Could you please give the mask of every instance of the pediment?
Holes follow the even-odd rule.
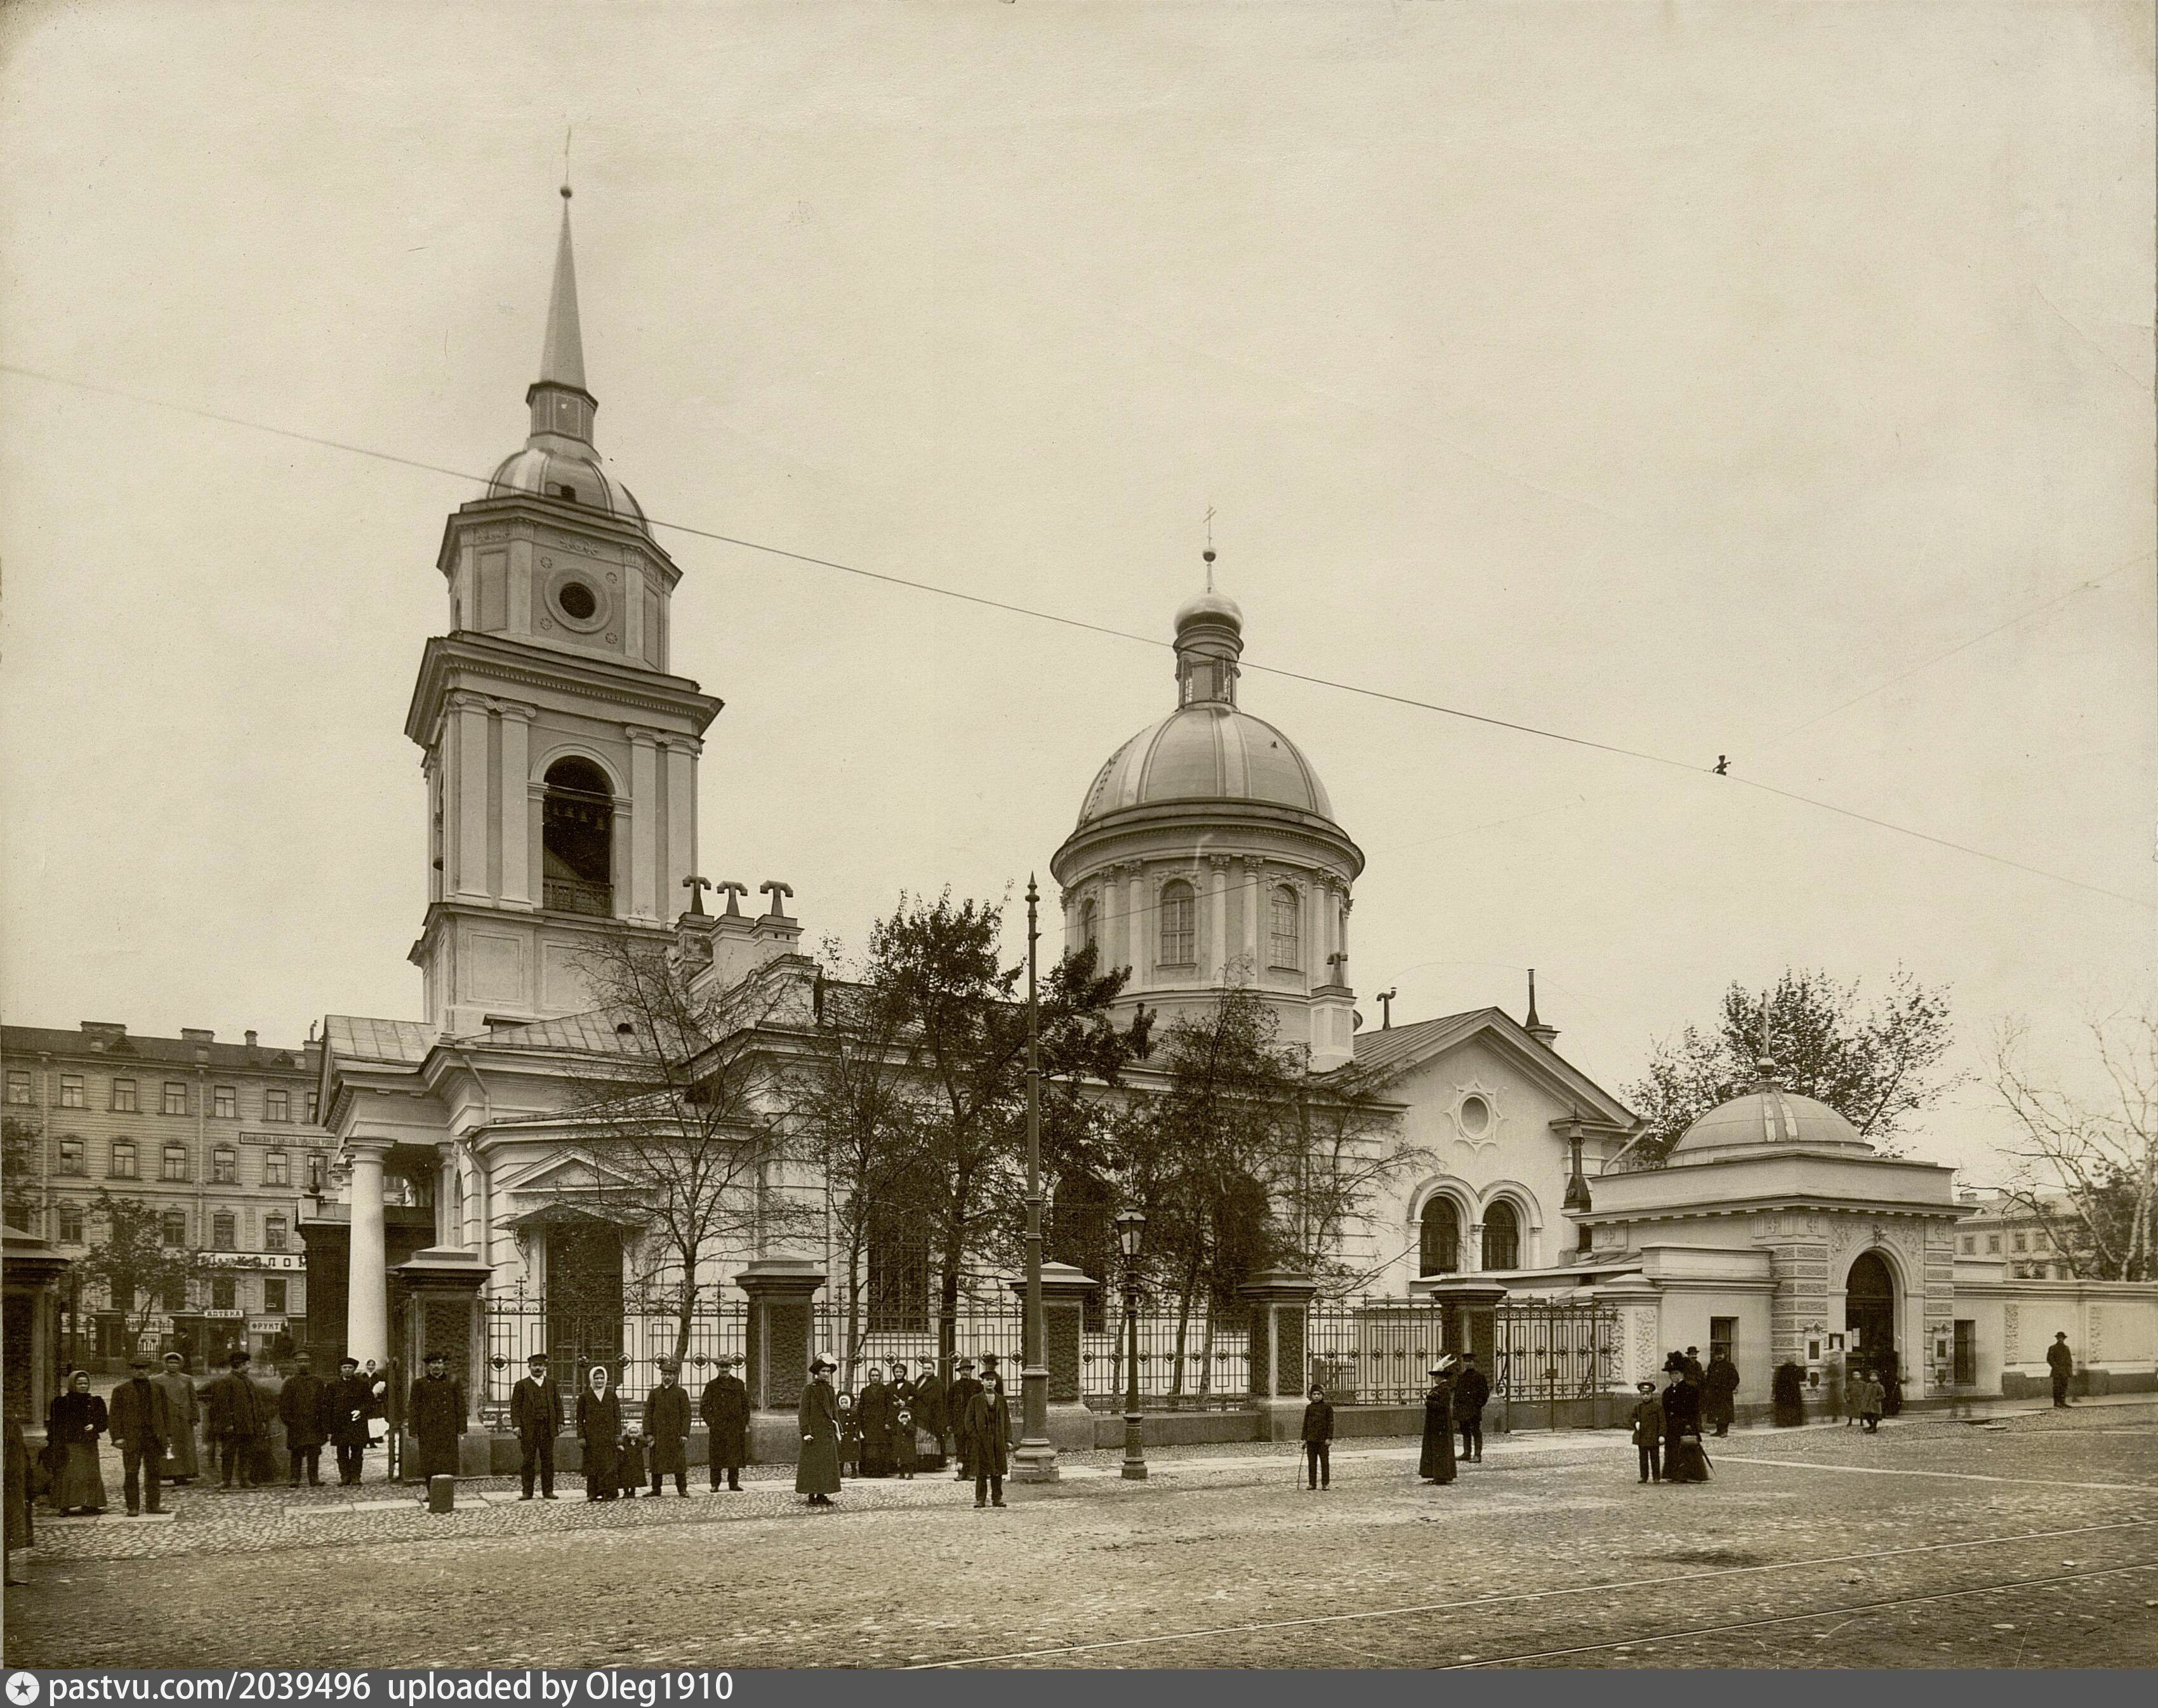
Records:
[[[1359,1061],[1339,1071],[1374,1091],[1479,1046],[1491,1052],[1509,1071],[1516,1072],[1559,1102],[1572,1107],[1592,1126],[1629,1132],[1639,1123],[1632,1111],[1562,1056],[1536,1040],[1501,1009],[1485,1009],[1376,1034],[1358,1035]]]
[[[498,1183],[498,1190],[527,1195],[582,1195],[599,1192],[638,1191],[641,1184],[623,1171],[601,1160],[580,1146],[564,1152],[540,1160],[524,1169],[509,1174]]]

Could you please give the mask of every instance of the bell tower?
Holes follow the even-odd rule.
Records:
[[[424,972],[427,1019],[452,1038],[591,1006],[581,964],[599,933],[621,928],[664,935],[679,910],[684,880],[696,871],[697,766],[702,736],[723,704],[669,669],[669,603],[681,572],[651,534],[637,499],[601,462],[593,439],[596,400],[586,386],[571,236],[566,185],[540,374],[526,392],[531,421],[526,443],[497,467],[485,493],[448,517],[437,559],[449,597],[449,632],[426,642],[405,730],[422,751],[429,809],[429,907],[410,957]]]

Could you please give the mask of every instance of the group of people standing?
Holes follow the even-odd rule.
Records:
[[[670,1478],[678,1498],[687,1498],[691,1409],[679,1360],[669,1358],[659,1362],[660,1380],[644,1401],[641,1416],[632,1422],[608,1364],[591,1364],[576,1394],[574,1416],[587,1502],[662,1496]],[[555,1500],[555,1447],[570,1422],[570,1408],[543,1353],[527,1360],[528,1373],[513,1389],[510,1421],[520,1444],[520,1500]],[[700,1395],[696,1414],[709,1432],[710,1488],[741,1491],[751,1404],[746,1384],[734,1373],[735,1358],[723,1355],[717,1361],[717,1372]]]
[[[1711,1468],[1702,1443],[1703,1427],[1712,1426],[1717,1436],[1727,1435],[1736,1410],[1732,1399],[1739,1384],[1735,1365],[1719,1350],[1704,1367],[1694,1346],[1669,1354],[1663,1368],[1668,1381],[1660,1394],[1653,1380],[1637,1384],[1641,1397],[1633,1409],[1631,1425],[1641,1484],[1709,1482]]]
[[[1446,1354],[1429,1372],[1431,1385],[1425,1397],[1425,1416],[1417,1473],[1425,1482],[1437,1485],[1455,1481],[1458,1463],[1481,1463],[1483,1457],[1482,1418],[1491,1394],[1488,1378],[1477,1365],[1474,1353]],[[1457,1457],[1453,1441],[1458,1431],[1461,1450]]]
[[[835,1393],[831,1379],[836,1365],[822,1356],[813,1360],[798,1409],[802,1440],[795,1487],[813,1508],[829,1508],[848,1471],[865,1478],[894,1476],[910,1480],[919,1468],[942,1468],[948,1440],[958,1462],[957,1480],[975,1479],[977,1507],[1004,1507],[1003,1482],[1009,1467],[1010,1413],[996,1354],[984,1354],[980,1360],[960,1359],[948,1388],[933,1366],[910,1380],[904,1361],[895,1361],[888,1381],[880,1366],[870,1365],[860,1396]]]

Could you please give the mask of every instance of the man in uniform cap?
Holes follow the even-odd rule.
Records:
[[[427,1504],[427,1488],[435,1475],[456,1476],[458,1468],[458,1438],[464,1431],[467,1414],[462,1384],[448,1376],[447,1355],[432,1350],[425,1357],[426,1374],[413,1381],[405,1422],[418,1443],[417,1469],[421,1489],[421,1504]]]
[[[730,1491],[741,1492],[740,1472],[746,1457],[746,1437],[750,1407],[746,1385],[732,1369],[737,1360],[724,1354],[716,1360],[717,1373],[705,1386],[699,1401],[699,1415],[709,1432],[708,1456],[711,1488],[718,1490],[723,1468]]]
[[[680,1360],[670,1357],[659,1360],[660,1383],[647,1398],[643,1432],[650,1445],[651,1495],[662,1495],[663,1477],[672,1474],[679,1498],[686,1498],[687,1439],[690,1426],[689,1399],[679,1382]]]
[[[983,1385],[975,1376],[976,1364],[973,1359],[961,1358],[955,1366],[957,1373],[947,1396],[947,1406],[954,1440],[955,1480],[964,1482],[973,1477],[968,1459],[964,1424],[968,1406],[973,1396],[983,1391]]]
[[[207,1384],[204,1396],[207,1414],[206,1437],[218,1446],[223,1487],[234,1488],[235,1478],[242,1489],[255,1485],[255,1455],[259,1443],[268,1436],[271,1412],[269,1401],[248,1378],[249,1354],[244,1349],[234,1349],[228,1357],[228,1373]]]
[[[554,1488],[555,1442],[565,1427],[566,1407],[558,1383],[551,1377],[548,1355],[538,1352],[528,1357],[528,1373],[513,1389],[511,1420],[520,1444],[521,1500],[534,1499],[536,1470],[541,1499],[556,1500]]]
[[[290,1486],[300,1487],[304,1472],[308,1486],[320,1487],[320,1448],[330,1434],[330,1421],[327,1415],[328,1386],[312,1373],[311,1355],[302,1350],[296,1355],[296,1370],[285,1380],[277,1397],[277,1414],[286,1430]]]
[[[359,1361],[348,1355],[341,1359],[338,1375],[328,1388],[327,1401],[331,1439],[334,1447],[340,1485],[356,1486],[362,1481],[364,1454],[370,1442],[369,1420],[375,1410],[374,1383],[361,1373]]]

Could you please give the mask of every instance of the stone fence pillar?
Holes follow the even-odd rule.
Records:
[[[1082,1384],[1082,1337],[1086,1298],[1102,1284],[1073,1265],[1045,1262],[1041,1268],[1045,1340],[1043,1360],[1048,1370],[1048,1435],[1058,1452],[1091,1451],[1094,1444],[1092,1414],[1084,1404]],[[1008,1283],[1024,1305],[1025,1284],[1023,1276]]]
[[[1260,1272],[1238,1291],[1251,1306],[1249,1366],[1251,1400],[1258,1411],[1261,1439],[1288,1440],[1299,1437],[1308,1370],[1307,1334],[1309,1309],[1317,1286],[1309,1277],[1282,1270]]]
[[[440,1353],[447,1360],[448,1375],[462,1386],[467,1406],[466,1428],[459,1442],[458,1471],[463,1477],[490,1474],[490,1438],[478,1424],[478,1408],[485,1392],[485,1326],[479,1298],[490,1272],[472,1251],[455,1247],[422,1250],[395,1268],[403,1322],[399,1346],[402,1364],[399,1379],[408,1394],[411,1380],[425,1373],[427,1355]],[[405,1463],[416,1463],[417,1443],[410,1437],[408,1419]],[[405,1394],[396,1396],[400,1416]]]
[[[798,1407],[811,1358],[816,1354],[814,1298],[827,1277],[812,1260],[794,1258],[761,1258],[751,1262],[735,1280],[749,1299],[745,1379],[752,1407],[748,1441],[751,1459],[761,1463],[792,1463],[799,1458]]]

